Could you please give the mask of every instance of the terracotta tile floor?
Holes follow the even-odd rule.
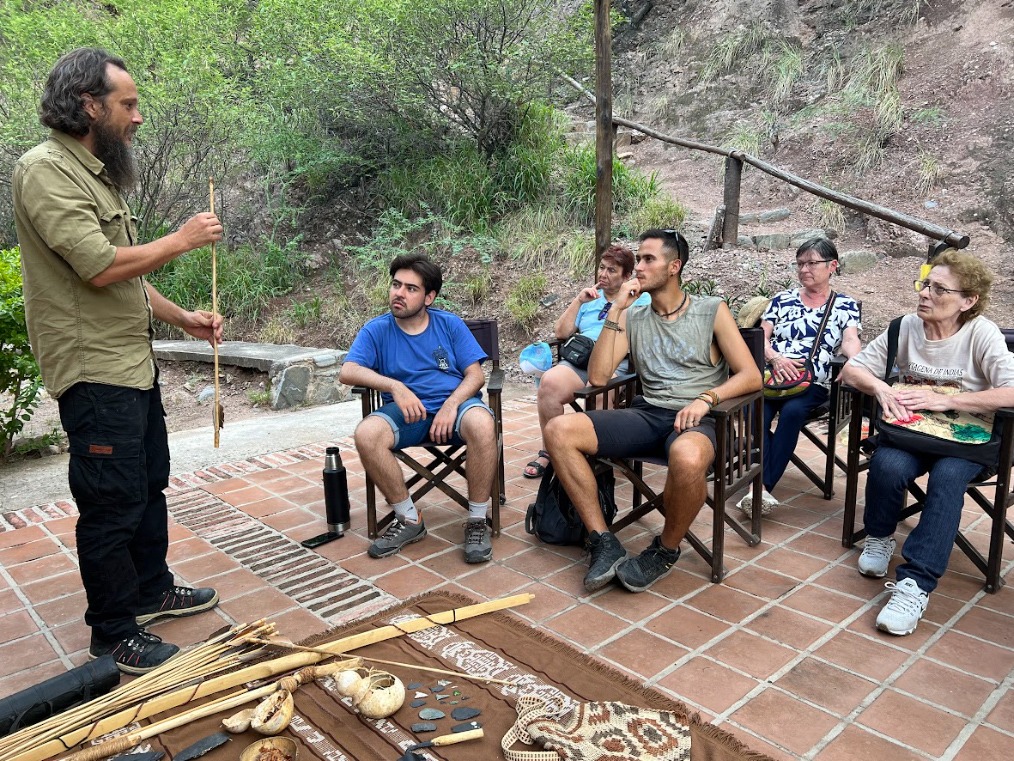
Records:
[[[459,550],[461,511],[435,491],[421,501],[430,535],[399,555],[381,560],[368,559],[362,469],[349,440],[334,442],[342,446],[353,498],[352,531],[343,539],[306,552],[297,543],[325,529],[319,477],[325,443],[174,477],[169,496],[173,518],[170,556],[176,572],[186,583],[217,586],[223,602],[213,613],[155,626],[156,632],[182,645],[198,641],[224,623],[264,616],[277,621],[285,635],[298,640],[341,622],[383,609],[398,599],[441,586],[482,598],[533,591],[536,600],[515,612],[542,630],[687,703],[755,748],[778,758],[837,759],[870,758],[1011,759],[1014,750],[1014,585],[986,596],[980,578],[958,552],[915,635],[895,639],[874,630],[884,585],[854,572],[857,551],[840,547],[841,497],[827,501],[791,466],[775,492],[784,503],[764,523],[764,543],[752,549],[727,532],[727,578],[721,586],[709,584],[706,564],[686,547],[674,573],[640,596],[611,587],[589,596],[581,588],[586,564],[579,549],[541,546],[524,531],[524,514],[538,483],[521,477],[521,468],[539,448],[534,399],[522,398],[505,403],[508,503],[502,508],[503,534],[494,544],[495,561],[479,567],[465,564]],[[0,517],[0,695],[6,695],[86,660],[88,632],[81,619],[84,604],[73,547],[74,503],[63,501]],[[626,547],[639,551],[660,522],[655,515],[619,533]],[[963,522],[978,540],[985,540],[983,515],[969,506]],[[710,513],[706,509],[699,520],[702,536],[710,533]],[[1009,576],[1014,557],[1008,546],[1004,571]],[[820,460],[815,450],[804,450],[813,462]],[[630,493],[619,487],[617,502]]]

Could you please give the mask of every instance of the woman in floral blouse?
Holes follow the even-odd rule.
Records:
[[[839,269],[838,252],[833,243],[825,238],[814,238],[800,246],[796,254],[796,266],[801,287],[776,294],[762,317],[761,325],[765,334],[765,359],[776,379],[786,381],[798,377],[816,341],[820,340],[813,361],[815,380],[803,393],[780,399],[765,399],[764,410],[765,432],[763,474],[762,514],[768,514],[779,502],[771,493],[785,471],[796,445],[800,431],[811,411],[828,400],[832,358],[838,353],[850,358],[861,350],[859,335],[861,327],[859,305],[845,294],[837,294],[833,304],[827,305],[831,292],[830,279]],[[752,494],[748,494],[737,505],[748,515],[752,514]],[[832,311],[822,335],[816,336],[827,307]],[[771,430],[777,416],[777,427]]]

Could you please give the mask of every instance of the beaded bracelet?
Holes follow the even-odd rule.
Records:
[[[617,322],[608,320],[603,321],[603,328],[605,329],[612,330],[618,332],[623,332],[623,328],[621,328]]]

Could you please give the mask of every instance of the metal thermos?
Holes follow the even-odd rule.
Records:
[[[326,518],[328,525],[329,531],[341,536],[350,528],[350,505],[346,470],[342,463],[340,452],[337,447],[327,447],[325,457],[325,463],[322,475],[324,491]]]

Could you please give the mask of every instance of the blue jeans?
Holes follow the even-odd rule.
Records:
[[[907,500],[909,483],[925,473],[929,474],[926,491],[927,496],[918,522],[903,545],[902,555],[906,562],[896,568],[897,580],[912,578],[924,592],[932,592],[946,569],[954,541],[958,531],[966,487],[982,469],[981,465],[958,458],[921,455],[880,445],[874,452],[867,477],[865,495],[864,528],[869,536],[881,538],[894,535],[899,515]]]
[[[168,545],[167,504],[163,490],[168,486],[170,463],[166,426],[158,381],[150,391],[81,381],[71,387],[58,398],[61,422],[68,436],[70,452],[69,485],[79,511],[76,534],[80,571],[87,598],[85,621],[98,639],[109,643],[129,636],[140,628],[135,621],[136,610],[157,602],[174,581],[166,561]]]
[[[763,467],[763,485],[770,492],[782,477],[797,444],[800,432],[810,412],[828,400],[829,390],[817,384],[811,384],[804,393],[783,399],[764,399],[764,427],[765,433]],[[772,432],[772,424],[777,414],[778,420],[776,429]]]

